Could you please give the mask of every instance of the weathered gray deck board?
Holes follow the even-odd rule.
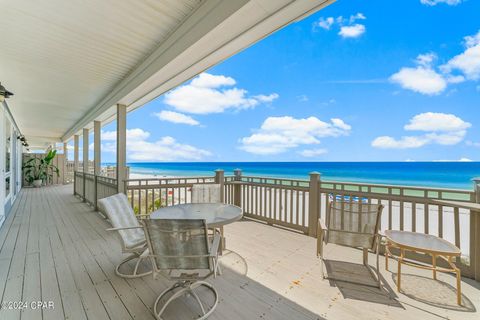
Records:
[[[3,301],[13,299],[26,302],[54,300],[55,310],[0,310],[0,319],[155,319],[151,313],[152,305],[158,294],[170,284],[166,279],[153,280],[151,275],[140,279],[121,279],[114,274],[114,266],[123,258],[115,234],[104,231],[110,224],[80,200],[72,196],[71,186],[54,186],[40,189],[25,189],[20,193],[11,213],[0,230],[0,294]],[[225,227],[229,247],[221,261],[224,272],[222,276],[209,280],[219,291],[220,303],[210,319],[372,319],[436,319],[440,318],[459,319],[477,319],[480,306],[480,292],[478,283],[466,279],[462,284],[467,306],[461,309],[455,306],[454,292],[449,286],[454,285],[454,277],[439,274],[440,281],[430,280],[430,273],[406,268],[404,288],[410,296],[396,293],[393,279],[396,274],[382,270],[385,286],[383,291],[366,287],[320,280],[320,264],[314,253],[315,240],[300,234],[250,221],[243,221]],[[346,261],[341,267],[350,268],[361,277],[365,274],[360,263],[361,254],[355,250],[327,245],[327,258]],[[190,319],[198,309],[187,299],[173,304],[166,314],[166,319]],[[438,304],[438,297],[443,305]]]

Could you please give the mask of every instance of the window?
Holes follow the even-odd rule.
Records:
[[[6,147],[5,154],[5,174],[10,173],[11,150],[11,126],[10,122],[7,118],[6,120],[5,129],[5,140],[6,138],[5,145],[5,149]]]
[[[4,177],[5,181],[5,199],[9,198],[11,187],[10,189],[11,171],[11,152],[12,146],[11,148],[12,136],[12,127],[10,122],[7,118],[5,121],[5,173]]]

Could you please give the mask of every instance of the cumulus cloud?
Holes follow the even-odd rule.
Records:
[[[198,121],[187,115],[181,113],[170,111],[169,111],[164,110],[158,113],[154,113],[154,115],[163,121],[166,121],[178,124],[185,124],[195,126],[200,124]]]
[[[356,38],[362,35],[366,30],[365,26],[361,24],[353,24],[355,25],[347,26],[342,26],[338,34],[344,38]]]
[[[419,54],[414,62],[418,65],[414,68],[410,67],[404,67],[390,77],[391,81],[399,84],[402,88],[428,95],[433,95],[441,93],[447,86],[447,82],[443,76],[435,71],[432,67],[432,63],[436,59],[436,55],[432,53]]]
[[[189,84],[183,85],[167,93],[165,96],[164,102],[178,111],[186,113],[197,114],[221,113],[228,109],[232,109],[236,110],[252,108],[262,103],[269,103],[278,98],[278,94],[274,93],[266,95],[262,94],[254,96],[249,96],[247,90],[235,87],[236,82],[233,78],[220,75],[214,75],[206,73],[202,73],[191,81]]]
[[[316,157],[327,153],[328,151],[325,149],[306,149],[298,152],[301,156],[306,157]]]
[[[442,71],[448,74],[453,71],[458,71],[462,73],[466,79],[471,80],[480,80],[480,30],[478,33],[472,36],[468,36],[464,38],[465,51],[449,60],[446,64],[441,66]]]
[[[336,20],[332,17],[326,17],[328,18],[321,17],[318,21],[314,22],[314,27],[318,27],[323,29],[325,30],[329,30],[334,23],[335,21]]]
[[[318,20],[313,23],[313,31],[317,30],[320,28],[324,30],[330,30],[334,26],[338,26],[339,30],[338,35],[344,38],[356,38],[360,36],[365,33],[366,29],[365,25],[360,23],[355,22],[358,20],[366,20],[366,16],[362,13],[356,13],[358,14],[352,15],[348,18],[342,16],[334,17],[328,17],[326,18],[322,17]]]
[[[371,144],[374,148],[397,149],[418,148],[428,144],[451,145],[457,144],[463,140],[471,124],[452,114],[427,112],[420,114],[414,116],[403,128],[407,131],[421,131],[426,133],[416,136],[404,136],[398,139],[388,136],[381,136],[374,139]]]
[[[150,137],[150,133],[139,128],[127,129],[127,157],[129,160],[140,161],[164,161],[199,160],[211,155],[211,152],[190,145],[177,142],[173,137],[165,136],[156,141],[150,141],[146,140]],[[116,131],[107,131],[102,133],[102,139],[109,142],[102,144],[102,150],[108,152],[115,152]]]
[[[453,6],[460,4],[463,0],[420,0],[421,3],[425,5],[432,6],[443,3],[448,5]]]
[[[282,117],[270,117],[266,119],[258,130],[250,136],[240,139],[240,149],[255,154],[265,155],[278,154],[301,145],[315,145],[320,143],[320,138],[329,137],[336,137],[349,134],[351,127],[342,120],[337,118],[331,120],[331,122],[325,122],[315,117],[303,118],[299,119],[288,116]]]
[[[434,95],[443,92],[449,84],[457,84],[469,80],[477,81],[480,80],[480,30],[474,35],[464,37],[464,42],[465,50],[452,58],[446,63],[435,68],[434,63],[436,56],[434,53],[419,54],[415,61],[417,67],[403,67],[396,73],[391,76],[390,80],[406,89],[428,95]]]

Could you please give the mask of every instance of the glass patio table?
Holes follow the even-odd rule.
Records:
[[[460,269],[454,264],[453,259],[461,255],[460,249],[451,243],[443,239],[436,236],[422,233],[393,230],[387,230],[384,232],[387,241],[385,249],[385,267],[388,271],[388,257],[396,258],[398,262],[397,285],[397,291],[400,292],[401,288],[401,268],[402,264],[433,271],[433,279],[436,279],[436,271],[456,273],[457,287],[457,304],[461,306],[461,276]],[[405,257],[405,251],[411,251],[431,255],[432,257],[432,266],[424,265],[420,265],[411,261]],[[437,256],[446,261],[450,268],[443,268],[437,267]],[[399,256],[394,256],[391,252],[392,247],[397,249],[401,252]]]
[[[220,228],[227,224],[240,220],[243,215],[242,209],[239,207],[234,205],[218,203],[192,203],[188,204],[182,204],[161,208],[155,211],[150,215],[150,219],[202,219],[206,220],[206,223],[209,228]]]

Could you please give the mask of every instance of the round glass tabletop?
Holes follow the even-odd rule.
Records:
[[[385,233],[387,240],[402,248],[429,253],[433,253],[447,255],[454,255],[452,256],[460,255],[460,249],[451,243],[443,239],[436,236],[427,234],[414,232],[404,231],[390,230],[386,230]]]
[[[150,217],[152,219],[204,219],[209,227],[218,227],[240,220],[243,215],[242,209],[240,207],[233,205],[218,203],[192,203],[190,204],[183,204],[160,208],[152,213]]]

